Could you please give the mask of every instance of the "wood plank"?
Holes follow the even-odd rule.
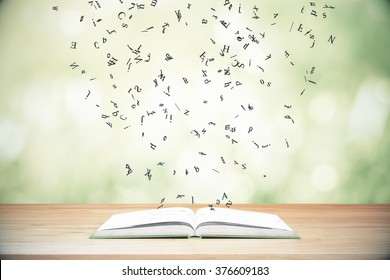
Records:
[[[280,240],[264,239],[154,239],[119,239],[109,240],[89,239],[90,235],[113,214],[118,213],[156,208],[156,205],[141,204],[137,205],[112,204],[92,205],[25,204],[2,204],[0,208],[0,259],[7,259],[390,259],[390,204],[361,205],[357,204],[276,204],[262,205],[248,204],[234,205],[235,209],[249,210],[277,214],[296,231],[302,236],[297,240],[285,239]],[[164,207],[175,206],[184,206],[196,209],[206,205],[189,205],[164,205]]]

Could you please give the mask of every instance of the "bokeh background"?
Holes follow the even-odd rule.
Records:
[[[103,10],[96,9],[86,1],[2,0],[0,4],[0,203],[159,203],[163,197],[168,202],[191,202],[191,197],[195,197],[195,202],[210,203],[225,194],[235,203],[390,203],[390,54],[390,2],[385,0],[305,1],[230,1],[236,11],[240,5],[252,16],[252,7],[257,4],[261,17],[259,22],[231,17],[221,1],[193,1],[190,16],[183,1],[158,1],[159,13],[134,18],[129,29],[109,42],[106,49],[101,41],[105,30],[93,28],[92,21],[102,16],[102,25],[119,28],[117,14],[120,8],[118,1],[100,1]],[[102,113],[112,114],[110,101],[115,97],[119,105],[129,107],[131,99],[125,94],[130,86],[149,83],[149,88],[144,85],[142,104],[158,104],[161,100],[155,100],[145,93],[154,89],[150,77],[157,77],[163,60],[141,66],[134,72],[113,72],[113,80],[109,76],[106,53],[111,51],[123,59],[125,55],[115,43],[125,42],[135,47],[142,43],[147,55],[148,49],[155,58],[169,52],[183,64],[167,72],[195,78],[203,65],[186,63],[186,57],[192,53],[197,60],[201,50],[212,52],[206,32],[219,42],[231,42],[233,37],[210,24],[208,29],[195,28],[195,19],[207,18],[211,23],[210,5],[219,8],[221,18],[243,21],[241,26],[267,31],[267,40],[261,43],[262,52],[256,48],[253,56],[267,55],[270,50],[276,58],[263,78],[273,82],[269,90],[259,87],[259,72],[233,73],[246,82],[245,88],[235,89],[239,97],[231,98],[230,103],[217,103],[221,93],[212,92],[201,82],[190,82],[191,89],[171,78],[170,85],[178,91],[189,92],[186,97],[176,97],[175,101],[190,109],[193,119],[175,116],[174,125],[155,120],[140,126],[139,115],[128,113],[132,126],[130,132],[123,130],[124,125],[114,123],[119,129],[110,129],[101,117]],[[272,143],[269,149],[231,148],[221,131],[197,142],[189,132],[195,128],[201,130],[211,119],[227,124],[229,108],[250,103],[256,106],[253,114],[237,121],[236,126],[245,130],[250,126],[259,128],[251,138],[243,139],[250,145],[252,139],[258,139],[260,144]],[[314,1],[321,16],[325,4],[336,6],[325,19],[309,15]],[[310,49],[311,41],[296,30],[301,22],[306,31],[312,28],[316,34],[316,48]],[[177,24],[174,12],[180,6],[191,32]],[[167,20],[178,30],[161,37],[161,25]],[[303,76],[313,66],[317,67],[313,75],[317,85],[304,83]],[[139,33],[140,28],[151,26],[151,22],[159,22],[159,32]],[[169,130],[168,142],[161,142],[164,133],[155,132],[156,127]],[[207,159],[193,157],[202,147],[210,154]],[[210,101],[208,109],[194,103],[207,97]],[[248,170],[236,167],[233,160],[247,164]],[[74,70],[68,66],[76,60],[81,66]],[[287,113],[294,117],[294,124],[283,118]],[[158,150],[150,151],[150,142],[158,143]],[[152,181],[145,176],[148,168],[153,171]],[[271,26],[274,13],[278,13],[277,25]],[[92,45],[99,40],[101,48],[100,54]],[[292,56],[284,60],[284,51],[288,49]],[[126,164],[132,167],[133,173],[127,176]],[[222,155],[229,163],[223,166],[219,159]],[[90,77],[99,77],[96,83],[91,84]],[[162,160],[167,164],[163,167],[155,165]],[[187,195],[180,201],[176,199],[178,194]],[[71,48],[71,42],[77,42],[77,50]],[[288,61],[294,61],[296,67],[292,69]],[[80,23],[80,15],[85,15],[85,22]],[[333,44],[328,39],[330,35],[335,37]],[[115,82],[118,87],[116,92],[111,85]],[[201,93],[199,99],[188,100]],[[139,136],[144,130],[147,137]],[[293,21],[293,31],[288,32]],[[194,166],[201,168],[198,174]],[[86,74],[79,74],[85,68]],[[86,98],[89,89],[92,94]],[[287,149],[285,139],[290,143]]]

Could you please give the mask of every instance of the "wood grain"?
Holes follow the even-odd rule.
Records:
[[[249,210],[277,214],[288,224],[301,235],[301,239],[171,239],[89,239],[90,235],[113,214],[132,211],[156,208],[156,205],[130,205],[118,204],[102,205],[12,204],[1,204],[0,209],[0,259],[7,259],[390,259],[390,204],[361,205],[357,204],[284,204],[256,205],[250,204],[234,205],[235,209]],[[164,207],[175,206],[185,206],[195,209],[206,205],[164,205]]]

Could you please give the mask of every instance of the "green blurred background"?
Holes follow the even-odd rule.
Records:
[[[237,22],[243,19],[231,17],[221,1],[193,1],[191,13],[183,1],[157,1],[158,13],[135,17],[126,33],[119,31],[117,13],[121,8],[129,14],[130,0],[124,10],[116,1],[100,1],[103,10],[96,9],[86,1],[4,0],[0,2],[0,203],[158,203],[165,197],[165,202],[191,202],[191,195],[199,202],[211,203],[225,192],[234,203],[390,203],[390,54],[390,2],[385,0],[311,1],[230,1],[237,12],[239,5],[250,15],[242,23],[243,31],[248,25],[257,30],[267,31],[267,40],[261,44],[266,55],[270,49],[276,58],[263,78],[273,81],[268,93],[264,88],[258,95],[260,72],[232,73],[247,83],[238,96],[231,99],[231,104],[217,102],[221,91],[209,92],[203,82],[191,82],[191,90],[172,78],[172,89],[189,92],[188,96],[196,101],[209,97],[210,105],[206,111],[199,105],[195,106],[185,97],[175,99],[183,108],[191,108],[192,119],[176,116],[174,125],[155,121],[150,123],[155,127],[142,126],[129,117],[133,124],[129,133],[118,124],[119,129],[109,128],[101,118],[102,111],[111,113],[110,101],[114,96],[121,106],[130,100],[126,90],[131,86],[150,83],[144,87],[142,101],[156,106],[161,100],[148,99],[146,92],[154,90],[151,79],[156,78],[162,66],[159,61],[139,67],[136,72],[116,71],[112,80],[108,77],[106,52],[112,51],[124,60],[125,56],[114,43],[123,41],[135,47],[142,43],[146,54],[150,51],[153,57],[169,52],[183,64],[166,72],[194,77],[199,76],[199,55],[205,49],[209,54],[213,50],[208,37],[204,38],[204,33],[211,33],[220,44],[233,40],[225,31],[196,25],[195,19],[212,18],[209,6],[217,7],[221,17]],[[245,147],[234,148],[217,134],[197,142],[189,132],[195,127],[201,131],[207,121],[217,119],[225,125],[230,117],[225,111],[232,105],[254,103],[257,110],[246,119],[236,126],[247,129],[249,125],[262,129],[252,137],[272,143],[271,149],[258,151]],[[104,50],[102,39],[106,30],[94,28],[92,24],[101,15],[105,26],[118,28],[118,37],[108,43],[111,49]],[[296,29],[301,22],[305,32],[311,28],[316,32],[316,47],[310,50],[311,41]],[[304,83],[303,76],[312,66],[317,67],[313,76],[318,85]],[[326,19],[309,15],[315,7],[321,16],[325,4],[334,5],[336,9],[327,11]],[[191,32],[177,23],[174,12],[179,6]],[[169,19],[172,30],[175,26],[178,31],[162,38],[161,27]],[[169,141],[162,143],[160,133],[152,134],[161,124],[161,129],[169,130]],[[193,158],[200,147],[210,152],[208,160]],[[259,7],[260,20],[255,23],[251,18],[254,4]],[[140,34],[139,29],[153,24],[158,31]],[[248,171],[233,165],[234,160],[247,164]],[[194,54],[196,64],[184,63],[189,54]],[[151,151],[149,143],[160,140],[157,151]],[[288,113],[294,118],[294,126],[282,117]],[[93,42],[99,40],[102,49],[100,53],[93,47]],[[76,60],[81,66],[74,71],[68,66]],[[149,167],[153,172],[153,179],[149,181],[145,174]],[[222,167],[219,156],[224,156],[230,163]],[[135,171],[126,177],[126,163]],[[168,163],[163,169],[155,164],[162,160]],[[98,82],[91,85],[89,78],[99,76]],[[250,145],[252,139],[242,134],[242,138]],[[283,55],[286,49],[292,54],[287,60]],[[175,198],[179,193],[187,196],[180,201]],[[77,50],[71,49],[72,41],[77,41]],[[330,35],[336,36],[333,45],[328,39]],[[119,86],[116,92],[112,89],[113,81]],[[147,139],[140,136],[141,131],[147,131]],[[193,166],[199,166],[202,172],[196,173]],[[80,23],[80,15],[85,15],[85,22]],[[285,109],[284,104],[292,104],[292,109]],[[189,175],[182,175],[185,169],[191,170]],[[80,72],[85,67],[87,73],[83,76]],[[150,1],[145,1],[145,7],[149,9]],[[289,140],[290,147],[286,148],[285,139]],[[278,14],[272,27],[274,13]],[[293,31],[288,32],[293,21]],[[290,60],[296,64],[291,69]],[[58,5],[58,12],[51,8]],[[173,176],[173,169],[180,173]],[[86,98],[88,90],[93,92]]]

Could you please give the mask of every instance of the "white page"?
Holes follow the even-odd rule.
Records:
[[[97,231],[103,230],[119,228],[123,228],[130,227],[138,225],[143,225],[156,223],[169,222],[184,222],[189,224],[193,224],[194,220],[194,214],[192,210],[188,208],[178,207],[173,207],[169,208],[164,208],[148,210],[131,212],[126,213],[116,214],[110,217]]]
[[[279,229],[288,230],[292,231],[292,229],[276,215],[257,212],[247,211],[234,209],[222,208],[213,208],[216,210],[212,210],[211,211],[209,207],[205,208],[201,208],[196,212],[195,221],[195,228],[202,223],[209,222],[214,222],[231,223],[247,225],[251,226],[264,227]]]

